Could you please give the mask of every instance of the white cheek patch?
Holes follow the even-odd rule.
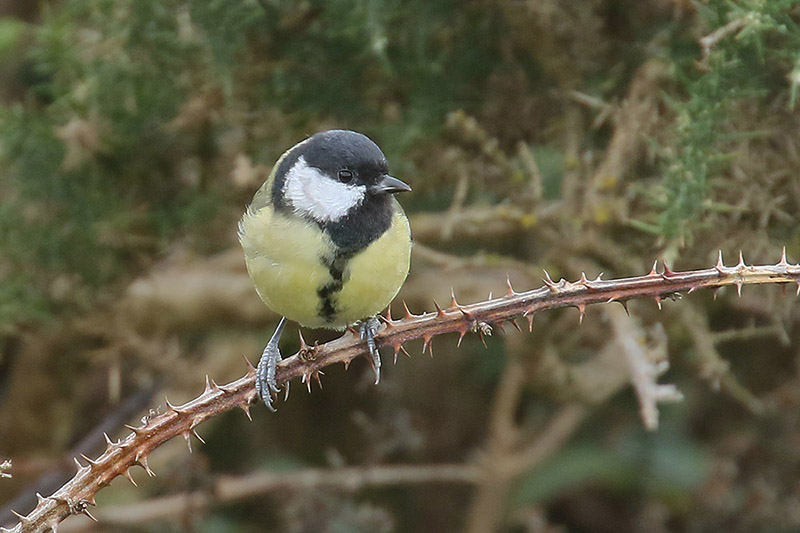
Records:
[[[365,186],[347,185],[325,176],[319,169],[309,166],[302,155],[287,173],[283,189],[284,197],[296,212],[309,216],[321,222],[336,222],[347,214],[350,210],[363,202],[366,192]]]

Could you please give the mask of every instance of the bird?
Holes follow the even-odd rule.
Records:
[[[394,194],[412,190],[407,183],[389,174],[387,159],[377,144],[364,134],[353,131],[336,129],[317,133],[294,145],[279,158],[267,179],[255,194],[239,223],[238,234],[248,272],[260,297],[267,306],[282,317],[260,357],[256,371],[256,390],[263,402],[273,411],[272,395],[281,392],[276,382],[277,363],[282,359],[278,344],[287,319],[306,327],[342,330],[348,327],[357,327],[361,341],[366,343],[377,384],[380,380],[380,357],[375,340],[379,324],[376,315],[388,306],[404,283],[409,271],[412,242],[409,221]]]

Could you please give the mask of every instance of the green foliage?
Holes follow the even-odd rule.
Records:
[[[18,21],[6,18],[0,18],[0,59],[14,47],[17,45],[20,38],[24,31],[25,25]]]
[[[646,492],[655,493],[663,497],[677,496],[700,485],[709,474],[711,466],[709,452],[697,446],[668,421],[658,433],[649,435],[640,430],[619,437],[612,447],[581,444],[564,449],[555,457],[522,477],[511,499],[511,505],[516,508],[532,503],[542,503],[555,498],[565,491],[586,485],[609,488],[620,493],[626,492],[642,495]]]
[[[666,156],[663,183],[665,194],[660,221],[660,232],[669,239],[687,240],[702,225],[713,196],[714,179],[725,172],[731,137],[742,127],[729,119],[738,106],[763,106],[764,99],[785,98],[788,107],[792,108],[797,88],[796,74],[800,47],[800,29],[790,9],[798,4],[791,0],[773,2],[756,0],[737,2],[714,0],[697,5],[707,36],[722,31],[721,38],[711,43],[706,57],[698,64],[696,51],[689,57],[675,57],[675,71],[682,83],[686,97],[669,101],[676,117],[671,141],[675,145]]]
[[[13,285],[30,284],[38,289],[25,291],[31,304],[51,300],[51,285],[57,277],[68,277],[74,286],[106,284],[136,264],[130,262],[141,252],[126,243],[132,233],[156,245],[179,228],[200,222],[209,212],[198,212],[196,204],[214,192],[186,185],[178,171],[187,152],[186,139],[170,124],[191,92],[193,76],[201,69],[202,55],[199,46],[181,37],[175,10],[179,3],[94,1],[69,3],[45,12],[44,22],[37,28],[30,56],[38,80],[23,102],[0,109],[0,143],[6,200],[0,213],[0,245],[8,273],[4,281]],[[21,301],[15,300],[15,307],[25,307]],[[65,298],[74,302],[76,294]]]
[[[459,2],[381,2],[357,0],[312,3],[129,0],[72,2],[46,9],[29,55],[36,81],[23,101],[1,109],[0,141],[5,193],[18,199],[3,208],[1,240],[9,283],[35,285],[38,302],[51,301],[50,286],[57,277],[68,276],[71,286],[102,286],[131,271],[177,232],[200,233],[227,189],[224,176],[208,174],[202,162],[216,152],[216,137],[227,129],[242,127],[227,116],[181,118],[193,98],[202,100],[220,90],[224,96],[223,109],[250,108],[259,113],[280,108],[293,127],[307,132],[309,122],[323,118],[375,134],[379,127],[391,132],[384,146],[391,157],[439,124],[446,111],[478,101],[480,85],[496,59],[500,23],[476,6],[457,9]],[[6,24],[1,35],[12,41],[17,26]],[[199,169],[186,178],[186,167]],[[387,113],[397,114],[387,125]],[[483,36],[476,47],[475,35]]]

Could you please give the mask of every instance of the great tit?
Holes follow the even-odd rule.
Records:
[[[411,235],[408,219],[393,194],[411,190],[410,186],[389,174],[385,155],[373,141],[363,134],[345,130],[331,130],[318,133],[295,145],[280,157],[267,180],[256,193],[239,224],[239,239],[244,251],[247,268],[258,294],[268,307],[283,317],[263,352],[257,367],[256,386],[259,396],[272,411],[272,393],[277,393],[276,366],[281,357],[278,343],[287,318],[310,328],[342,329],[358,323],[361,339],[367,343],[378,384],[380,377],[380,359],[374,338],[378,325],[375,315],[388,306],[408,276],[411,248]]]

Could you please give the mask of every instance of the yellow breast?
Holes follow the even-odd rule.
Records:
[[[336,314],[325,316],[322,312],[321,288],[337,285],[324,261],[325,257],[335,253],[335,247],[327,236],[317,225],[298,218],[277,213],[268,205],[254,211],[248,211],[242,219],[240,237],[245,253],[246,264],[260,297],[274,311],[305,326],[314,328],[321,327],[339,329],[380,312],[391,302],[403,283],[409,270],[411,243],[408,221],[398,204],[394,202],[394,213],[391,226],[383,235],[345,262],[340,287],[328,295]]]

